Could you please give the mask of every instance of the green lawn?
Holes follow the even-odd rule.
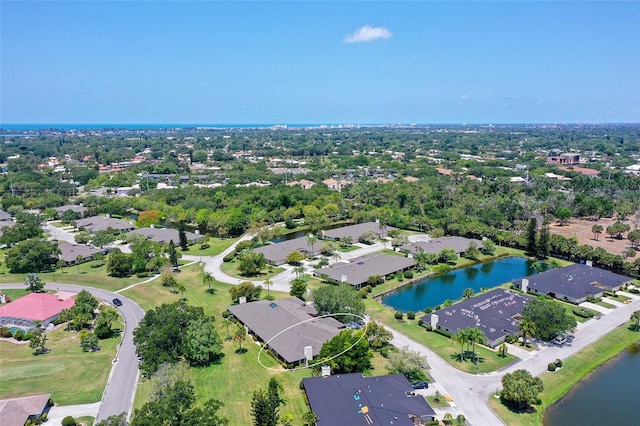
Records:
[[[131,284],[145,280],[147,278],[139,278],[135,276],[124,278],[117,278],[108,276],[104,265],[97,268],[93,268],[89,267],[99,261],[92,261],[80,265],[78,274],[78,267],[67,267],[63,268],[64,272],[59,269],[55,272],[41,273],[39,275],[43,282],[49,284],[61,283],[82,285],[95,287],[113,291],[126,287]],[[0,272],[0,283],[23,283],[27,274],[11,274],[4,270],[4,273]]]
[[[441,395],[438,400],[439,401],[435,401],[436,398],[434,394],[434,396],[427,396],[426,398],[428,402],[431,407],[442,408],[450,407],[450,405],[447,401],[444,395]]]
[[[616,294],[613,296],[607,296],[608,298],[622,303],[630,299],[629,297],[622,295]]]
[[[237,268],[239,264],[237,260],[234,260],[230,262],[223,262],[221,268],[224,273],[233,277],[249,281],[261,281],[274,276],[285,270],[284,268],[268,265],[256,276],[244,276],[240,274]]]
[[[265,388],[270,377],[275,376],[284,384],[286,404],[281,409],[281,413],[292,413],[295,418],[294,424],[301,424],[303,414],[308,410],[299,387],[301,378],[310,376],[309,370],[291,372],[279,371],[271,371],[261,367],[257,360],[259,348],[248,336],[242,347],[249,350],[243,354],[237,354],[238,343],[232,341],[224,343],[224,356],[221,363],[203,368],[190,369],[195,383],[199,404],[210,398],[218,399],[226,403],[220,412],[230,419],[230,425],[243,425],[252,424],[249,411],[252,393],[259,388]],[[228,291],[231,285],[215,282],[212,286],[216,291],[214,295],[205,293],[206,286],[202,285],[202,269],[197,265],[191,265],[183,269],[176,277],[179,282],[184,283],[187,288],[185,295],[188,304],[203,307],[206,313],[215,317],[218,325],[218,331],[223,340],[227,335],[227,331],[222,321],[221,313],[232,303]],[[123,295],[137,301],[146,311],[163,303],[171,303],[178,300],[181,295],[172,293],[168,287],[162,287],[158,281],[145,284],[141,284],[123,292]],[[150,390],[148,382],[142,380],[137,389],[134,407],[139,408],[148,400]],[[375,368],[371,373],[384,374],[384,360],[377,354],[373,362]],[[279,367],[275,360],[263,353],[260,358],[263,363],[271,367]],[[271,295],[277,298],[289,297],[286,293],[271,291]],[[313,285],[322,285],[311,279]],[[229,331],[233,332],[234,324]]]
[[[63,327],[48,333],[46,346],[52,352],[37,356],[32,355],[33,350],[26,344],[15,344],[0,339],[0,398],[24,396],[51,392],[54,403],[61,405],[82,404],[100,401],[112,366],[111,362],[116,353],[116,345],[121,341],[119,337],[99,341],[102,350],[92,353],[82,352],[79,343],[78,333],[71,331],[64,331]]]
[[[186,251],[179,250],[178,252],[187,255],[214,256],[220,254],[238,240],[238,238],[226,238],[210,237],[208,242],[209,246],[207,249],[200,249],[200,244],[195,244],[189,247],[190,248]]]
[[[596,300],[598,301],[593,302],[599,306],[609,309],[611,309],[615,308],[615,305],[613,305],[604,301],[600,300]]]
[[[542,424],[543,411],[567,393],[572,387],[600,365],[611,359],[620,353],[627,347],[637,342],[640,337],[638,333],[630,331],[627,324],[619,327],[598,341],[582,350],[575,355],[563,361],[563,368],[552,373],[548,372],[540,376],[543,382],[544,390],[540,395],[541,403],[533,413],[515,413],[501,403],[500,400],[491,396],[489,403],[496,413],[507,424],[511,426],[537,426]]]

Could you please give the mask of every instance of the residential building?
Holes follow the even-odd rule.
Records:
[[[422,241],[404,245],[399,247],[398,251],[408,253],[415,255],[422,252],[432,254],[438,254],[444,249],[451,249],[455,250],[458,256],[462,255],[468,248],[471,242],[475,243],[477,248],[481,249],[483,245],[481,240],[465,238],[466,237],[453,236],[455,237],[447,237],[432,239],[429,241]]]
[[[53,405],[50,400],[51,394],[43,394],[17,398],[0,400],[0,423],[4,426],[24,426],[27,421],[39,419],[42,415],[48,413],[51,406]]]
[[[522,312],[527,303],[534,298],[510,290],[500,289],[495,289],[485,293],[465,300],[427,315],[421,318],[424,324],[429,324],[433,327],[454,334],[459,330],[470,327],[476,327],[485,333],[488,346],[495,347],[502,343],[508,335],[519,335],[519,324]]]
[[[142,235],[147,239],[162,244],[167,244],[172,240],[176,246],[179,244],[179,231],[174,229],[168,228],[142,227],[142,228],[135,229],[127,234],[127,236],[137,234]],[[203,238],[203,235],[185,231],[185,236],[189,245],[191,245],[196,243]]]
[[[367,231],[372,231],[380,238],[381,238],[387,235],[389,231],[396,229],[395,227],[381,225],[377,222],[367,222],[358,224],[350,225],[326,231],[322,231],[322,238],[330,240],[338,241],[345,237],[351,238],[352,242],[354,243],[358,242],[360,236]]]
[[[136,227],[130,223],[123,220],[102,216],[93,216],[87,218],[81,219],[76,222],[78,229],[83,229],[91,233],[101,230],[110,230],[122,232],[132,231]]]
[[[416,393],[407,379],[401,374],[365,377],[360,373],[353,373],[318,377],[303,378],[304,388],[311,410],[316,416],[316,426],[369,426],[382,425],[405,426],[418,426],[426,424],[435,418],[435,413],[423,396]]]
[[[339,262],[324,268],[314,270],[313,275],[334,283],[347,283],[358,289],[366,285],[370,276],[378,275],[383,278],[401,271],[405,271],[415,266],[415,261],[411,258],[387,255],[383,254],[373,254],[352,259],[348,262]]]
[[[61,241],[57,244],[60,251],[59,259],[63,261],[68,265],[76,265],[79,255],[82,259],[79,263],[83,263],[92,260],[96,254],[106,253],[106,249],[100,249],[92,246],[71,244],[71,243]]]
[[[316,308],[295,297],[290,297],[273,301],[267,300],[262,300],[230,306],[228,309],[246,329],[248,333],[258,338],[277,357],[286,363],[292,365],[303,365],[318,355],[323,344],[338,334],[346,327],[332,317],[318,318]],[[305,354],[305,348],[311,347],[310,353]]]
[[[64,309],[69,309],[75,305],[75,300],[71,298],[75,293],[59,292],[57,294],[45,293],[30,293],[5,305],[0,306],[0,326],[20,328],[27,331],[33,328],[35,321],[40,321],[44,327],[56,319]]]

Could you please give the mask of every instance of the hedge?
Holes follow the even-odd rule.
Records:
[[[442,335],[446,337],[451,338],[453,334],[441,329],[437,328],[436,328],[432,331],[438,334]]]
[[[223,257],[223,262],[228,262],[232,261],[235,257],[236,256],[236,252],[235,250],[231,252],[230,253]]]
[[[590,312],[584,309],[573,308],[573,313],[578,316],[584,318],[591,318],[595,315]]]

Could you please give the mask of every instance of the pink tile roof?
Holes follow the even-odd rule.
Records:
[[[69,298],[61,301],[56,294],[42,293],[31,293],[5,305],[0,307],[0,316],[27,319],[32,320],[45,321],[59,314],[64,309],[68,309],[74,306],[76,300]]]

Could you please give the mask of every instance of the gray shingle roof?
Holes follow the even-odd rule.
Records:
[[[173,241],[175,245],[179,245],[179,231],[174,229],[166,228],[157,228],[145,227],[136,229],[128,233],[127,235],[136,234],[144,235],[147,239],[163,244]],[[197,234],[190,232],[185,232],[185,236],[190,243],[196,242],[204,236]]]
[[[61,252],[60,259],[68,263],[74,263],[78,255],[82,256],[84,260],[85,259],[94,255],[98,253],[104,253],[106,250],[84,245],[78,245],[72,244],[65,242],[59,242],[58,246]]]
[[[38,416],[44,411],[51,396],[51,394],[44,394],[18,398],[0,400],[0,423],[4,426],[23,426],[31,415]]]
[[[517,317],[532,298],[523,294],[503,289],[495,289],[481,295],[466,300],[422,317],[422,321],[426,324],[431,324],[431,318],[433,314],[438,315],[438,322],[441,327],[453,333],[468,327],[477,327],[485,333],[489,343],[505,337],[509,334],[517,335],[519,331],[519,321]]]
[[[323,237],[329,239],[338,240],[344,237],[351,237],[353,242],[358,242],[359,237],[366,231],[372,231],[378,235],[383,236],[387,235],[389,231],[396,229],[395,227],[388,226],[382,231],[379,224],[375,222],[367,222],[358,224],[350,225],[330,230],[323,231]]]
[[[268,261],[277,265],[282,264],[286,262],[286,258],[291,252],[296,251],[303,253],[318,253],[322,244],[320,240],[314,247],[310,246],[306,237],[302,237],[267,245],[254,249],[254,252],[263,254]]]
[[[328,267],[318,269],[314,271],[314,276],[319,276],[326,275],[329,279],[340,282],[343,276],[346,276],[346,282],[355,286],[359,286],[366,283],[369,277],[375,275],[379,275],[383,277],[414,266],[416,262],[411,258],[381,254],[374,254],[351,259],[349,263],[342,262],[336,263]]]
[[[353,373],[322,377],[303,378],[305,390],[312,410],[319,420],[315,423],[319,426],[363,426],[380,425],[411,426],[415,424],[410,416],[423,417],[429,421],[436,413],[421,395],[412,395],[413,390],[407,379],[401,374],[371,377],[365,377],[360,373]]]
[[[295,297],[290,297],[273,301],[263,300],[231,306],[227,309],[264,342],[269,342],[269,347],[288,363],[294,363],[305,359],[304,347],[313,346],[313,357],[318,354],[323,344],[335,336],[344,328],[343,324],[332,318],[320,318],[312,319],[317,315],[314,307]]]
[[[401,246],[400,251],[407,251],[416,254],[422,251],[426,253],[437,254],[444,248],[456,250],[456,253],[462,253],[467,250],[470,242],[474,241],[478,249],[483,248],[482,241],[475,239],[469,239],[469,238],[454,236],[456,237],[448,237],[433,239],[428,242],[417,242]]]
[[[95,216],[86,218],[77,221],[77,227],[80,229],[85,229],[90,232],[94,232],[100,230],[106,230],[110,228],[116,230],[122,231],[134,229],[135,227],[128,222],[118,219],[101,216]]]
[[[528,287],[544,293],[556,293],[576,299],[581,299],[593,294],[601,293],[603,289],[608,290],[618,288],[625,283],[631,281],[631,278],[605,270],[594,267],[581,264],[575,264],[562,268],[554,269],[543,273],[528,277],[529,283]],[[522,278],[514,282],[521,287]]]
[[[76,205],[66,205],[62,206],[53,208],[60,214],[62,214],[65,212],[69,210],[82,214],[87,210],[87,208],[82,206]]]
[[[10,214],[2,210],[0,210],[0,221],[11,221],[12,218]]]

